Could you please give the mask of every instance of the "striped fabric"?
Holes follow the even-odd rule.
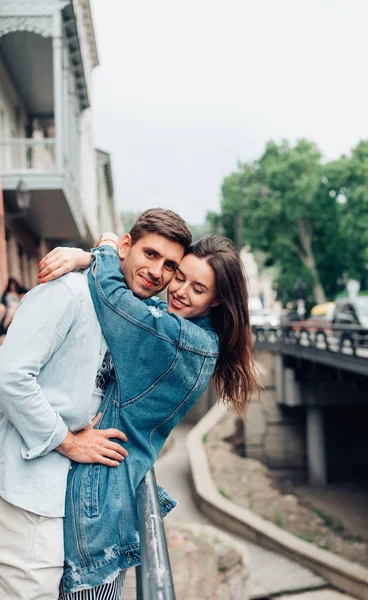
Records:
[[[59,598],[58,600],[120,600],[122,592],[126,572],[125,570],[120,572],[118,576],[112,582],[93,588],[79,591],[72,593],[67,593],[63,590],[63,586],[61,586]]]

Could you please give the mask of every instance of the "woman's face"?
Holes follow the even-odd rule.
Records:
[[[192,254],[183,257],[179,266],[176,271],[172,280],[168,287],[168,312],[174,313],[184,318],[191,318],[201,316],[208,314],[212,306],[219,304],[216,300],[216,287],[215,274],[212,268],[208,263],[206,259],[199,258]]]

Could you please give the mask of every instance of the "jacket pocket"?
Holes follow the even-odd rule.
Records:
[[[99,515],[99,488],[101,465],[99,464],[90,464],[89,470],[86,482],[85,493],[85,504],[87,516],[91,518],[98,517]]]

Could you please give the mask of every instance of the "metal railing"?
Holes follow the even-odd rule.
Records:
[[[55,155],[55,150],[56,140],[52,138],[32,139],[34,138],[12,138],[10,139],[0,139],[0,166],[2,173],[23,170],[37,170],[49,172],[53,172],[56,170]]]
[[[252,326],[255,343],[259,345],[268,344],[283,344],[288,346],[309,348],[317,350],[322,350],[334,354],[341,354],[350,355],[363,358],[368,358],[368,329],[357,325],[348,325],[332,324],[328,323],[323,326],[305,322],[299,322],[297,321],[277,327],[265,326]]]
[[[160,506],[154,469],[152,468],[137,488],[137,508],[138,512],[141,555],[141,566],[136,568],[137,588],[137,600],[175,600],[175,594],[164,527]]]

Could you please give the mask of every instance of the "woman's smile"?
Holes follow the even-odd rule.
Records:
[[[173,294],[170,297],[172,306],[179,309],[182,308],[188,307],[189,305],[183,302]]]

